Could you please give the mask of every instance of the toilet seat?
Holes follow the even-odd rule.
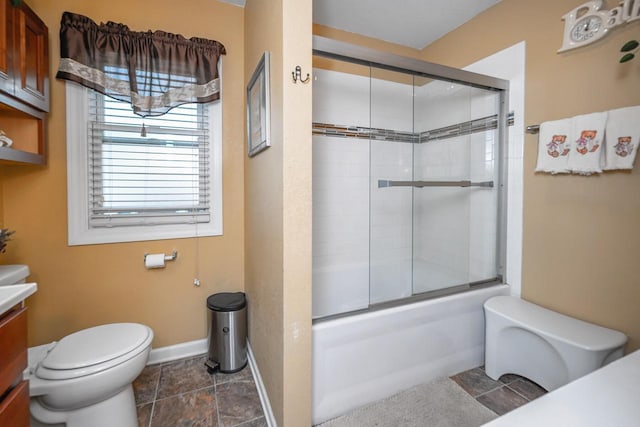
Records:
[[[143,325],[132,323],[119,323],[99,326],[82,330],[65,337],[56,344],[39,364],[35,373],[37,377],[48,380],[60,380],[76,378],[97,373],[117,365],[131,358],[148,347],[153,337],[151,329]]]

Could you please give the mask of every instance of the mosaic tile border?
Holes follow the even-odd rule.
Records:
[[[314,122],[312,128],[312,135],[386,141],[410,143],[421,143],[467,135],[488,130],[496,129],[498,125],[498,115],[493,115],[419,133],[415,133],[404,131],[397,131],[388,129],[343,125],[329,124]],[[507,125],[511,127],[514,123],[514,116],[512,112],[507,117]]]
[[[400,142],[407,142],[412,143],[419,142],[419,135],[409,132],[389,130],[389,129],[373,128],[354,126],[329,124],[313,122],[312,133],[314,135],[337,137],[378,140]]]

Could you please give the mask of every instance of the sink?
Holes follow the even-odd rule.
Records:
[[[17,264],[15,265],[0,265],[0,286],[17,284],[18,283],[24,283],[24,279],[29,276],[30,272],[27,265],[21,265]]]
[[[37,283],[25,283],[23,284],[10,285],[4,286],[0,286],[0,315],[4,314],[5,312],[37,291]]]

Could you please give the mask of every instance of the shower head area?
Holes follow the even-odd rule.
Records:
[[[455,293],[505,282],[504,266],[506,154],[505,133],[511,118],[508,113],[508,81],[394,55],[389,55],[321,38],[314,38],[313,101],[313,319],[320,320]]]

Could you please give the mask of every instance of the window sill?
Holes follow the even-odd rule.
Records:
[[[164,240],[186,238],[218,236],[223,235],[221,226],[206,224],[198,224],[197,226],[193,225],[176,225],[158,226],[158,225],[147,227],[142,226],[110,228],[84,229],[70,229],[69,234],[68,245],[73,246],[141,241]]]

